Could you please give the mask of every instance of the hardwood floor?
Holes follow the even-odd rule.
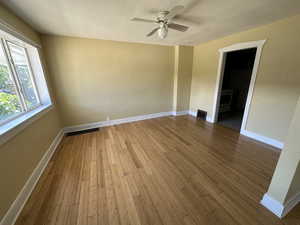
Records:
[[[300,224],[300,207],[295,208],[285,219],[280,220],[259,204],[260,200],[267,189],[274,169],[279,156],[279,151],[266,145],[259,143],[240,135],[234,131],[223,127],[196,120],[188,115],[177,117],[166,117],[102,128],[97,132],[75,136],[65,137],[62,143],[49,164],[17,221],[15,225],[46,225],[50,224],[63,225],[134,225],[138,224],[147,225],[217,225],[255,225],[260,224],[271,225],[275,224],[290,225]]]

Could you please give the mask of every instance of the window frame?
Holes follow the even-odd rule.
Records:
[[[22,112],[15,115],[13,115],[2,121],[0,121],[0,126],[1,126],[12,121],[17,118],[36,109],[41,106],[42,106],[41,102],[40,95],[37,88],[35,77],[33,73],[31,63],[28,56],[27,48],[11,40],[4,37],[0,37],[1,40],[0,43],[2,49],[6,58],[6,62],[8,66],[9,75],[12,80],[14,84],[16,89],[16,93],[18,97],[20,105],[22,109]],[[24,52],[26,62],[28,66],[28,70],[31,81],[33,85],[34,91],[37,98],[38,104],[35,106],[29,109],[26,104],[25,99],[24,92],[23,94],[24,89],[21,85],[21,82],[18,74],[16,70],[16,66],[12,57],[10,49],[9,44],[14,45],[21,48]]]
[[[37,43],[32,41],[16,31],[11,29],[7,29],[0,21],[0,49],[2,48],[5,59],[4,63],[7,63],[8,70],[10,78],[15,85],[16,94],[20,103],[22,111],[16,115],[12,115],[0,122],[0,146],[6,142],[12,138],[32,123],[40,118],[54,108],[52,98],[49,91],[47,75],[44,66],[41,53],[41,46]],[[17,46],[23,48],[25,52],[26,62],[28,64],[30,76],[39,104],[26,111],[20,98],[22,95],[20,92],[21,88],[17,87],[17,83],[14,77],[13,73],[15,69],[14,65],[9,61],[13,59],[8,55],[7,45],[6,47],[6,40]]]
[[[28,69],[29,75],[33,85],[34,91],[36,95],[38,103],[37,105],[29,110],[25,110],[28,112],[40,106],[41,104],[40,93],[39,95],[38,89],[36,84],[36,80],[33,72],[31,63],[29,59],[28,52],[27,48],[19,44],[14,42],[11,40],[4,39],[6,44],[6,48],[8,49],[8,53],[11,61],[11,66],[13,66],[14,70],[14,74],[19,84],[20,84],[20,81],[18,75],[16,71],[15,64],[11,55],[11,53],[9,50],[9,43],[18,47],[23,48],[23,50],[25,54],[25,58],[28,65]],[[25,109],[27,109],[27,106],[25,102],[24,94],[22,92],[22,86],[20,85],[20,94],[21,92],[23,99],[24,97],[23,103],[25,107]]]

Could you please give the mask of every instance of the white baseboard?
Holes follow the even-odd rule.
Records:
[[[261,201],[261,204],[273,213],[280,218],[282,218],[290,212],[300,201],[300,192],[299,192],[288,201],[284,205],[279,202],[270,196],[266,193]]]
[[[261,204],[265,207],[270,211],[280,218],[282,218],[282,214],[284,210],[284,206],[279,202],[271,197],[267,194],[264,194],[262,201],[261,199]]]
[[[210,116],[207,116],[206,119],[206,121],[210,123],[214,123],[214,122]]]
[[[187,110],[183,111],[173,111],[172,115],[175,116],[188,115],[189,113],[189,111]]]
[[[96,122],[84,124],[67,127],[63,128],[65,133],[79,131],[83,130],[96,128],[109,126],[119,124],[132,122],[161,117],[169,116],[173,115],[173,111],[168,111],[170,112],[163,112],[151,114],[137,116],[118,119],[113,120]]]
[[[10,207],[0,223],[0,225],[13,225],[16,221],[25,204],[29,198],[40,177],[42,174],[48,163],[55,151],[62,139],[64,135],[63,130],[61,130],[55,138],[48,149],[45,153],[35,169],[19,193],[17,197]]]
[[[195,111],[189,110],[189,113],[188,114],[194,117],[196,117],[197,116],[197,112]]]
[[[277,148],[282,149],[284,147],[284,143],[279,141],[262,135],[249,131],[245,130],[241,130],[241,134],[256,140],[270,145]]]
[[[261,135],[258,134],[250,131],[245,130],[241,130],[241,134],[248,137],[258,141],[262,142],[266,144],[268,144],[274,147],[281,149],[284,147],[284,143],[274,139]],[[190,110],[188,114],[195,117],[197,116],[197,112],[195,111]],[[215,123],[214,122],[212,118],[213,117],[207,116],[206,121],[211,123]]]

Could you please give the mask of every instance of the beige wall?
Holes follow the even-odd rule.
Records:
[[[151,45],[89,39],[52,36],[42,36],[42,41],[45,48],[47,62],[51,76],[54,80],[54,85],[61,113],[63,117],[64,125],[68,126],[106,120],[107,118],[114,119],[147,114],[170,111],[172,110],[172,99],[174,60],[174,51],[173,47],[167,46]]]
[[[284,141],[296,104],[300,91],[300,78],[299,73],[300,51],[300,43],[299,39],[300,33],[300,15],[294,17],[288,18],[280,21],[243,32],[234,34],[223,38],[198,45],[194,49],[194,55],[192,85],[190,106],[192,110],[201,109],[206,110],[209,116],[212,116],[212,111],[219,56],[218,49],[237,43],[267,39],[262,52],[261,62],[258,71],[249,117],[246,126],[247,130],[281,141]]]
[[[300,158],[300,141],[299,137],[300,131],[300,97],[292,120],[290,126],[287,137],[286,138],[286,142],[281,154],[278,162],[268,191],[268,195],[269,195],[283,204],[285,203],[296,195],[300,193],[300,164],[299,166]]]
[[[189,46],[175,46],[175,58],[174,81],[174,89],[173,110],[176,111],[182,111],[189,110],[190,95],[191,85],[192,74],[193,54],[193,47]]]
[[[54,108],[38,120],[34,122],[21,132],[4,144],[0,146],[0,221],[6,212],[29,177],[54,138],[58,133],[61,127],[56,109]],[[29,26],[16,17],[9,11],[0,5],[0,20],[10,24],[12,26],[27,37],[38,43],[40,42],[39,35],[32,30]]]

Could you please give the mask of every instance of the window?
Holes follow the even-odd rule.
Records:
[[[39,112],[51,105],[51,101],[45,79],[42,66],[39,55],[39,51],[36,47],[25,42],[5,32],[0,30],[0,135],[1,135],[18,124],[13,124],[17,121],[19,123],[23,122],[29,118],[28,115],[33,116],[35,112]],[[7,124],[12,124],[12,127],[7,125]]]

